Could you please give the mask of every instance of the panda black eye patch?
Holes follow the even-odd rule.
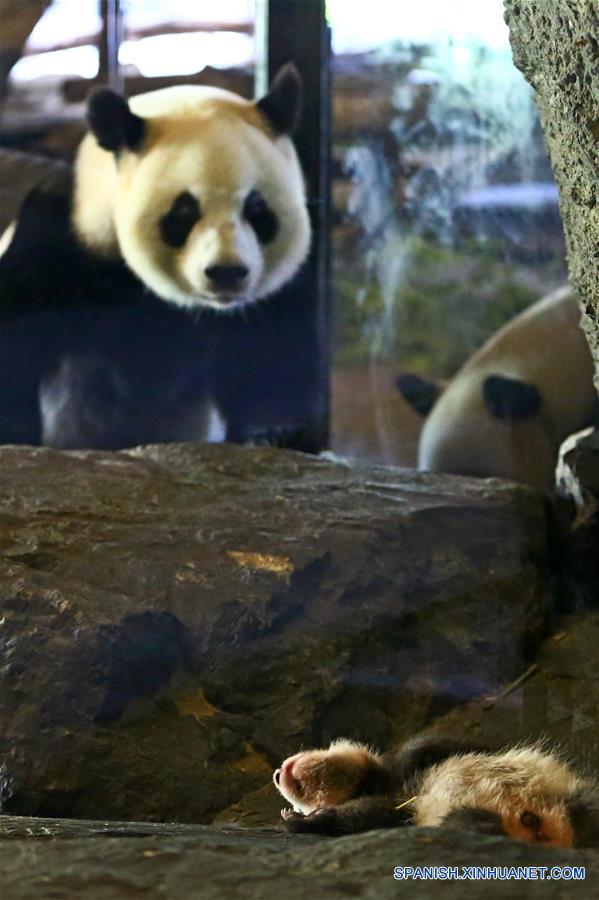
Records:
[[[182,192],[174,201],[169,212],[160,219],[160,230],[163,241],[170,247],[178,248],[183,246],[191,230],[201,215],[199,203],[193,195],[188,192]]]
[[[253,229],[260,242],[264,244],[270,243],[276,236],[278,229],[278,221],[276,215],[270,208],[260,193],[256,190],[252,190],[245,200],[243,210],[243,216]]]

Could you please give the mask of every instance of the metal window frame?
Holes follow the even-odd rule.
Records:
[[[313,240],[304,283],[309,294],[305,299],[313,304],[314,328],[314,362],[317,367],[317,412],[313,423],[315,445],[321,449],[329,445],[330,420],[331,298],[330,199],[331,169],[331,104],[330,29],[326,23],[326,0],[256,0],[256,95],[262,94],[280,67],[290,61],[294,62],[302,76],[304,92],[304,111],[295,141],[305,175],[313,234]]]

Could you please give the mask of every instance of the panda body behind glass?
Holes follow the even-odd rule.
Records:
[[[89,132],[80,145],[72,179],[46,181],[27,196],[17,218],[5,234],[0,259],[0,443],[44,444],[62,448],[117,449],[144,443],[205,440],[279,444],[311,451],[321,445],[313,423],[319,423],[319,372],[314,353],[315,298],[309,288],[310,270],[303,265],[310,247],[310,225],[301,170],[291,137],[300,116],[301,82],[295,67],[287,65],[278,73],[265,97],[254,103],[227,91],[197,86],[177,86],[125,100],[106,88],[93,93],[88,106]]]

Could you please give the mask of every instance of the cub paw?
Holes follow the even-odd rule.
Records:
[[[300,814],[295,813],[292,809],[286,808],[285,809],[281,809],[280,813],[281,817],[284,821],[290,821],[295,817],[302,818],[304,817]]]

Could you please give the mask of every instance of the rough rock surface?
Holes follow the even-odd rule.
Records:
[[[539,634],[549,601],[545,498],[528,488],[499,481],[441,477],[404,470],[351,467],[289,452],[221,446],[169,445],[113,454],[10,447],[1,450],[0,691],[0,787],[7,813],[188,821],[252,817],[234,804],[250,792],[277,817],[279,805],[270,781],[272,767],[300,746],[342,735],[366,737],[380,747],[413,733],[456,704],[495,692],[525,669],[530,644]]]
[[[543,737],[562,749],[575,764],[599,779],[599,611],[588,611],[564,617],[555,633],[544,642],[522,679],[495,695],[465,705],[440,718],[431,730],[437,733],[459,736],[491,746]]]
[[[52,821],[0,818],[0,837],[4,836],[2,900],[43,900],[47,898],[76,898],[80,900],[122,900],[139,897],[149,900],[212,900],[263,900],[267,897],[303,898],[371,898],[377,900],[407,896],[429,900],[439,892],[449,900],[537,897],[576,900],[599,895],[599,852],[558,850],[464,832],[410,828],[335,839],[320,839],[304,835],[291,837],[274,831],[228,830],[197,826]],[[396,866],[433,866],[546,867],[548,875],[555,866],[568,866],[571,874],[566,879],[520,880],[450,880],[446,881],[412,880],[403,885],[392,877]],[[585,880],[572,881],[572,866],[585,866]]]
[[[596,364],[596,384],[599,389],[599,257],[597,250],[599,235],[599,6],[595,0],[505,0],[505,14],[509,29],[514,61],[534,88],[552,164],[560,192],[560,205],[568,252],[570,275],[583,300],[583,323]]]

